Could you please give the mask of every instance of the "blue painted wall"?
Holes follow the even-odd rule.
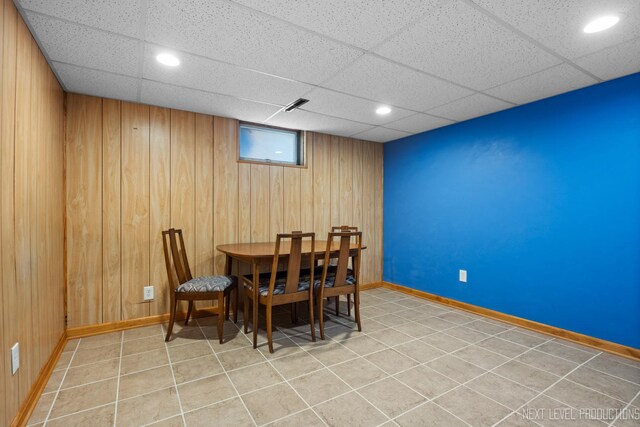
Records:
[[[640,73],[385,144],[384,213],[384,280],[532,320],[627,345],[640,348]],[[458,282],[458,269],[468,269],[468,284]]]

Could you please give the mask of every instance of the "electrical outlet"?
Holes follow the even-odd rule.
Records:
[[[20,361],[19,352],[19,343],[15,343],[11,348],[11,357],[12,375],[16,373],[19,368]]]
[[[467,271],[465,270],[459,270],[459,281],[465,283],[467,282]]]
[[[149,301],[154,299],[154,286],[145,286],[144,289],[144,301]]]

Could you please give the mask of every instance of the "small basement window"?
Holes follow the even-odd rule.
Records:
[[[298,166],[304,166],[304,149],[302,131],[274,127],[250,123],[240,123],[239,144],[239,160],[241,161]]]

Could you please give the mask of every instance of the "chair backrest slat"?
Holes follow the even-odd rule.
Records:
[[[356,231],[347,231],[341,228],[342,231],[336,232],[329,232],[327,240],[327,247],[325,255],[325,265],[322,280],[324,286],[329,267],[329,260],[333,251],[334,238],[338,237],[339,241],[337,261],[335,268],[335,276],[334,287],[343,286],[347,285],[346,281],[350,256],[352,239],[355,239],[356,249],[356,259],[359,260],[361,253],[361,244],[362,232]],[[357,265],[352,266],[356,280],[357,281],[359,277],[359,262],[356,262]]]
[[[170,234],[173,229],[172,229],[162,231],[164,256],[170,289],[175,289],[177,286],[174,280],[174,273],[172,273],[172,256],[170,253],[171,249],[170,248],[170,242],[167,241],[170,240]]]
[[[190,280],[183,265],[183,258],[179,249],[177,241],[176,234],[179,234],[181,237],[181,230],[171,229],[170,228],[169,233],[171,250],[172,254],[177,277],[180,284],[182,284]],[[183,247],[183,254],[184,252],[184,245]],[[183,244],[183,240],[181,243]]]
[[[310,238],[311,242],[311,254],[315,253],[315,233],[303,233],[299,230],[288,234],[281,233],[277,235],[276,243],[269,286],[269,295],[272,295],[277,277],[277,269],[279,262],[280,250],[283,240],[290,240],[290,247],[287,268],[286,280],[284,293],[286,294],[298,292],[298,286],[300,279],[300,275],[303,264],[304,258],[308,258],[312,264],[313,255],[303,256],[302,252],[303,246],[303,239]],[[313,268],[311,271],[311,283],[313,283]]]
[[[186,249],[183,237],[182,229],[177,229],[176,232],[178,234],[180,241],[181,252],[182,258],[182,264],[187,280],[189,280],[193,279],[193,277],[189,266],[188,259],[186,251]]]

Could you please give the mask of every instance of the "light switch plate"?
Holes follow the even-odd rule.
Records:
[[[459,281],[465,283],[467,282],[467,271],[465,270],[459,270]]]
[[[144,289],[144,301],[149,301],[154,299],[154,287],[152,286],[145,286]]]
[[[19,350],[19,343],[15,343],[11,348],[11,357],[12,375],[16,373],[19,368],[20,363]]]

